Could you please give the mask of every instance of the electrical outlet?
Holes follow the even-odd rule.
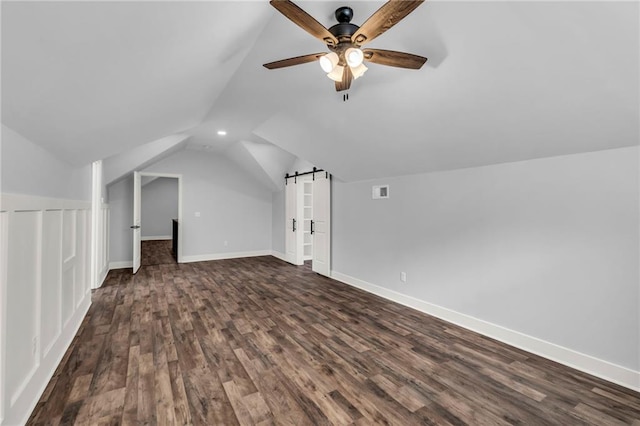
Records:
[[[224,244],[225,247],[228,246],[228,240],[227,242],[225,239]]]
[[[407,281],[407,277],[406,272],[401,272],[400,274],[400,278],[401,282],[405,282]]]
[[[195,217],[201,217],[201,213],[199,212],[195,212]]]

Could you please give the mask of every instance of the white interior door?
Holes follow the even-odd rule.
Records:
[[[313,248],[313,254],[312,269],[313,271],[326,276],[330,276],[330,195],[330,177],[324,172],[316,174],[313,184],[313,205],[312,209],[313,213],[313,219],[311,223],[312,228]]]
[[[299,265],[303,265],[303,224],[301,220],[302,216],[302,205],[300,193],[302,189],[301,183],[296,183],[296,179],[289,179],[286,186],[285,214],[286,218],[285,229],[285,242],[286,260],[292,264]]]
[[[139,172],[134,172],[133,205],[133,225],[131,226],[133,237],[133,273],[135,274],[140,267],[141,261],[141,177]]]

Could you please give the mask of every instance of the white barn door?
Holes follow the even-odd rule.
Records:
[[[330,177],[326,172],[315,173],[315,178],[313,182],[313,219],[311,223],[312,228],[313,252],[312,270],[317,273],[330,277],[330,232],[331,228],[330,223]]]
[[[141,263],[141,177],[138,171],[134,172],[133,205],[133,224],[131,228],[133,231],[133,273],[135,274],[140,267]]]
[[[295,265],[303,265],[303,231],[301,218],[303,217],[302,212],[302,182],[298,179],[291,178],[287,180],[285,198],[286,196],[285,205],[285,251],[287,261]]]

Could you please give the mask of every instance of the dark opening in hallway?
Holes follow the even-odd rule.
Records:
[[[176,262],[172,252],[172,240],[150,240],[150,241],[141,241],[141,266],[146,266],[168,264],[175,264]]]

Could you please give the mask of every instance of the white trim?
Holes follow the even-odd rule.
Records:
[[[141,177],[142,176],[159,177],[175,178],[180,179],[182,178],[182,174],[163,173],[149,172],[140,172]]]
[[[275,257],[283,261],[288,262],[288,260],[286,254],[275,250],[271,250],[271,256]]]
[[[570,367],[636,391],[640,391],[640,371],[635,371],[589,355],[531,336],[467,315],[373,284],[336,271],[331,271],[331,278],[368,292],[428,314],[499,341],[565,365]]]
[[[109,262],[109,270],[120,269],[128,268],[132,268],[134,262],[130,261],[117,261],[115,262]]]
[[[19,194],[1,193],[1,205],[3,211],[9,211],[14,210],[19,211],[52,210],[82,210],[91,208],[91,201],[61,199]]]
[[[166,240],[172,240],[172,236],[170,235],[165,235],[163,236],[146,236],[141,237],[141,241],[147,241]]]
[[[6,360],[5,340],[6,332],[6,320],[5,320],[7,305],[7,274],[8,244],[8,238],[9,212],[0,211],[0,424],[3,424],[5,409],[5,382]]]
[[[100,233],[100,217],[102,213],[102,160],[97,160],[92,163],[92,173],[91,228],[90,251],[90,288],[98,288],[100,285],[99,281],[98,249],[102,241],[105,236]]]
[[[3,230],[0,234],[0,313],[0,328],[7,328],[6,298],[7,279],[11,276],[11,269],[23,266],[9,263],[7,256],[11,251],[9,235],[9,223],[15,216],[24,212],[31,212],[37,215],[37,222],[31,231],[35,233],[33,263],[35,270],[33,304],[18,312],[11,320],[17,323],[28,316],[32,318],[35,324],[32,340],[34,347],[31,370],[9,389],[5,380],[5,371],[13,366],[7,364],[8,343],[6,333],[2,330],[0,337],[0,372],[2,376],[0,386],[0,397],[2,401],[2,424],[25,424],[76,334],[91,304],[90,283],[90,260],[91,228],[88,221],[92,202],[61,199],[18,194],[4,194],[0,196],[2,204],[3,217],[1,223]],[[60,263],[60,272],[74,268],[70,293],[64,300],[60,296],[59,305],[48,303],[49,314],[54,313],[61,325],[55,330],[47,331],[45,348],[42,325],[43,317],[43,270],[45,255],[49,266]],[[44,232],[46,211],[61,212],[60,221],[47,222],[48,229],[60,228],[59,240],[52,240],[48,233],[46,242]],[[62,292],[62,281],[57,278],[49,290]],[[72,251],[73,255],[62,258],[64,251]],[[64,227],[65,214],[69,216],[69,225]],[[61,312],[69,315],[62,324]],[[64,301],[70,302],[64,311]],[[65,249],[64,241],[70,245]],[[19,228],[11,231],[20,232]]]
[[[107,268],[103,268],[105,269],[99,273],[98,280],[97,282],[98,288],[101,287],[105,280],[107,276],[110,269],[108,266]],[[88,291],[90,294],[91,289],[89,289]]]
[[[182,175],[178,175],[178,240],[177,244],[178,248],[177,253],[177,262],[179,263],[183,262],[183,245],[184,237],[183,239],[184,232],[181,228],[183,223],[183,182]]]
[[[206,261],[217,260],[231,259],[248,257],[267,256],[272,255],[272,250],[259,250],[261,251],[239,252],[223,253],[209,254],[199,255],[183,256],[181,263],[186,263]]]
[[[22,420],[15,424],[26,424],[41,397],[72,342],[78,332],[87,313],[91,305],[91,296],[85,296],[81,304],[87,306],[81,306],[72,316],[68,324],[76,324],[72,327],[68,325],[61,335],[53,346],[58,347],[57,356],[50,359],[44,358],[37,372],[32,376],[27,384],[22,391],[28,388],[28,392],[22,392],[21,396],[32,394],[32,400],[27,403]],[[36,391],[32,388],[40,384]],[[18,398],[18,403],[25,403]],[[39,380],[33,380],[34,376]]]

